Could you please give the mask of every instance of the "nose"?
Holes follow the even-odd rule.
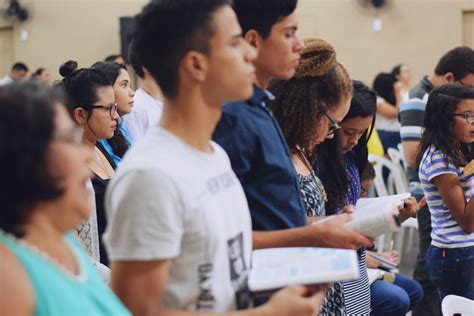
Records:
[[[304,42],[296,35],[295,34],[295,39],[296,39],[294,47],[294,52],[299,53],[301,53],[304,48]]]
[[[118,111],[115,111],[112,117],[112,120],[116,120],[120,119],[120,117],[118,113]]]
[[[134,97],[135,93],[135,91],[133,89],[129,88],[130,90],[129,96],[132,98]]]

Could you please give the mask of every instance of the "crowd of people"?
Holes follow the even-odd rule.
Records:
[[[354,78],[338,60],[334,47],[325,40],[313,38],[301,40],[298,35],[297,0],[160,0],[147,4],[136,17],[128,59],[142,84],[133,92],[129,71],[121,55],[111,55],[87,68],[70,59],[57,68],[63,79],[51,86],[49,69],[40,68],[27,80],[28,66],[18,62],[0,82],[0,159],[2,166],[0,233],[0,310],[7,315],[193,315],[199,312],[227,315],[401,315],[440,315],[441,300],[450,293],[474,300],[474,147],[474,50],[457,46],[441,57],[432,75],[425,77],[411,89],[409,66],[403,63],[376,77],[372,88]],[[353,218],[354,206],[360,198],[366,196],[376,174],[368,160],[371,141],[377,133],[385,149],[402,145],[412,196],[404,200],[395,217],[399,223],[416,216],[419,224],[420,248],[413,279],[396,273],[370,284],[366,268],[377,268],[381,263],[370,256],[375,240],[345,226]],[[351,281],[317,285],[292,285],[262,297],[255,297],[248,287],[252,250],[275,247],[318,247],[354,249],[357,253],[360,277]],[[395,265],[399,263],[397,251],[381,254]]]

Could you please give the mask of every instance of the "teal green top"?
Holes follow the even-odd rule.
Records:
[[[79,268],[79,275],[75,278],[63,272],[60,268],[32,250],[7,235],[0,232],[0,243],[8,248],[11,252],[15,254],[25,270],[31,282],[35,297],[35,309],[33,315],[46,316],[80,316],[131,315],[130,313],[108,287],[101,278],[77,239],[71,233],[65,234],[65,240],[75,255]]]

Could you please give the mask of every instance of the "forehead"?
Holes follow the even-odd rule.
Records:
[[[459,104],[457,107],[457,112],[473,112],[474,114],[474,99],[468,99],[470,100],[465,100],[459,103]]]
[[[373,118],[372,116],[367,116],[369,117],[356,117],[345,120],[340,124],[341,126],[353,129],[365,129],[369,127],[372,122]]]
[[[113,87],[111,86],[106,86],[108,87],[104,87],[98,88],[97,93],[98,99],[97,103],[99,103],[105,105],[105,103],[109,104],[114,102],[115,99]]]
[[[119,75],[116,80],[117,81],[128,80],[129,78],[129,76],[128,72],[124,69],[120,69]]]
[[[289,28],[297,28],[298,26],[298,17],[295,11],[289,15],[283,18],[277,22],[272,26],[271,33],[274,31],[278,31],[285,30]]]

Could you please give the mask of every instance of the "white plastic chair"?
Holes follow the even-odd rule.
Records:
[[[376,175],[376,177],[374,180],[374,185],[378,196],[385,196],[390,194],[399,194],[409,192],[409,187],[404,179],[404,175],[400,169],[391,161],[383,157],[380,157],[375,155],[369,154],[368,160],[373,164]],[[389,186],[392,185],[394,186],[394,192],[389,192],[391,191],[384,182],[383,173],[384,168],[388,169],[389,173]]]
[[[401,153],[401,152],[396,149],[392,148],[388,148],[387,153],[391,160],[397,168],[403,180],[405,187],[406,190],[409,191],[409,184],[405,171],[405,165],[403,157]]]
[[[470,316],[474,315],[474,301],[460,296],[452,295],[448,295],[442,300],[441,307],[443,316],[452,316],[455,314],[465,316],[469,315]]]

